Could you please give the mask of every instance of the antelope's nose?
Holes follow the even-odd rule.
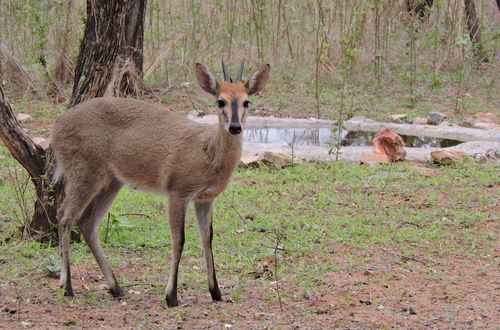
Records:
[[[234,135],[236,135],[240,133],[241,133],[242,129],[240,124],[239,123],[237,124],[231,124],[229,127],[229,132]]]

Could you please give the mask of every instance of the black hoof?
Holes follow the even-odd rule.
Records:
[[[223,301],[221,293],[218,287],[214,289],[209,290],[213,301]]]
[[[70,288],[64,288],[64,296],[69,297],[74,297],[74,293],[72,287],[68,287]]]
[[[121,287],[116,287],[118,288],[110,288],[109,291],[112,296],[119,299],[119,298],[123,298],[125,295]]]
[[[177,297],[174,297],[170,298],[167,294],[166,299],[166,300],[168,307],[174,307],[178,306],[178,304]]]

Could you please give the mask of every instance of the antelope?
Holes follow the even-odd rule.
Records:
[[[79,104],[67,111],[56,120],[51,140],[56,160],[56,180],[64,179],[65,198],[59,210],[59,239],[62,260],[60,282],[66,296],[73,296],[70,271],[70,230],[73,225],[77,225],[103,273],[110,293],[117,298],[123,297],[124,293],[106,259],[97,234],[99,224],[123,185],[167,195],[169,203],[169,216],[172,249],[170,271],[166,288],[166,302],[169,307],[178,306],[177,291],[178,269],[184,242],[185,220],[188,202],[194,202],[207,269],[208,285],[212,300],[221,302],[222,298],[216,277],[212,249],[212,214],[215,198],[225,190],[240,159],[242,150],[242,132],[250,105],[249,96],[258,93],[267,84],[270,68],[268,63],[251,75],[246,83],[242,82],[244,62],[242,60],[235,83],[231,78],[223,61],[224,83],[219,83],[212,72],[198,62],[195,67],[196,78],[201,88],[215,97],[218,110],[218,125],[214,126],[195,122],[155,105],[139,100],[120,98],[94,98]]]

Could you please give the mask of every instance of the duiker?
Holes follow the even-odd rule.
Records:
[[[108,284],[110,293],[117,297],[122,297],[124,293],[106,259],[97,234],[98,226],[123,184],[168,196],[172,248],[171,267],[166,292],[167,306],[178,306],[177,293],[178,268],[183,248],[186,210],[189,202],[194,201],[207,268],[208,284],[212,299],[218,301],[222,300],[216,277],[212,249],[212,212],[215,198],[225,189],[240,159],[242,148],[242,132],[250,103],[249,96],[259,92],[268,80],[270,65],[264,65],[245,83],[241,82],[243,67],[242,61],[235,83],[230,78],[223,61],[224,82],[220,83],[204,65],[196,64],[195,71],[198,82],[202,89],[215,97],[218,110],[218,126],[213,126],[197,123],[155,105],[138,100],[118,98],[96,98],[82,103],[65,112],[56,122],[52,137],[52,145],[55,151],[57,166],[56,173],[64,179],[66,196],[59,211],[59,236],[62,259],[60,282],[67,296],[73,296],[70,272],[70,230],[73,225],[78,225]]]

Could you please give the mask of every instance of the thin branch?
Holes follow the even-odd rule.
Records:
[[[16,118],[11,106],[6,98],[1,85],[0,86],[0,138],[16,160],[25,168],[33,179],[38,179],[45,171],[45,152],[43,148],[34,143],[28,133],[26,133]]]

